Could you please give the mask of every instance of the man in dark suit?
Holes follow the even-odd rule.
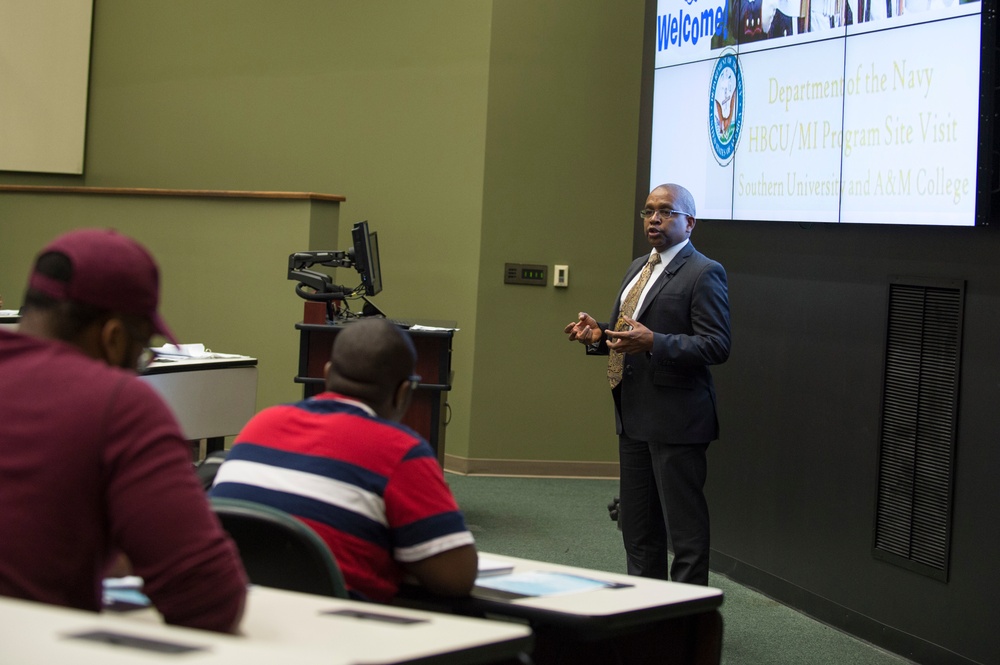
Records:
[[[620,521],[630,574],[707,585],[709,565],[709,513],[703,490],[707,471],[706,453],[709,443],[718,437],[715,390],[708,366],[726,361],[730,351],[730,329],[726,272],[721,265],[698,252],[688,240],[696,222],[694,200],[689,191],[676,184],[663,184],[652,190],[640,215],[652,252],[636,259],[627,270],[608,325],[583,312],[564,329],[570,340],[586,344],[588,354],[609,355],[609,377],[615,409],[620,458]],[[675,552],[668,578],[667,555],[668,539]]]

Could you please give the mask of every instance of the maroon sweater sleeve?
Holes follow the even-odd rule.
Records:
[[[153,389],[136,378],[123,379],[117,395],[104,415],[109,437],[103,460],[105,499],[107,503],[109,546],[122,552],[131,560],[134,573],[144,579],[145,591],[167,623],[231,633],[237,629],[245,601],[247,580],[235,547],[220,526],[193,471],[189,445],[182,438],[173,415]]]

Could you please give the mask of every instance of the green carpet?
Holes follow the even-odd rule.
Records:
[[[617,480],[488,477],[446,474],[446,478],[464,513],[481,551],[534,559],[618,573],[625,573],[624,553],[619,532],[608,516],[607,505],[618,492]],[[724,622],[723,664],[730,665],[900,665],[910,662],[832,628],[713,572],[709,584],[723,590],[725,598],[721,611]]]

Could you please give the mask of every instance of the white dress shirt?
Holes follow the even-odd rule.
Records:
[[[636,312],[640,311],[645,298],[650,289],[679,251],[689,243],[689,239],[686,239],[681,242],[660,252],[660,259],[659,263],[655,264],[650,277],[641,293],[636,305]],[[642,271],[640,270],[625,287],[620,295],[622,302],[634,284],[637,282]],[[654,247],[649,256],[658,250]],[[622,306],[620,301],[619,308]]]

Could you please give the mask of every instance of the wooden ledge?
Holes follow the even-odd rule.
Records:
[[[213,198],[242,198],[284,200],[312,200],[338,202],[346,201],[346,196],[306,192],[215,190],[134,188],[43,186],[11,185],[0,185],[0,192],[46,194],[87,194],[137,196],[163,196]]]

